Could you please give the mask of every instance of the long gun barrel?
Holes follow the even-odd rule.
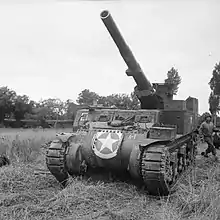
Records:
[[[133,76],[134,79],[140,91],[147,90],[150,92],[153,92],[153,88],[150,82],[146,77],[143,72],[139,64],[136,60],[132,52],[126,43],[122,36],[113,19],[109,11],[105,10],[103,11],[102,11],[100,16],[103,22],[111,36],[118,48],[120,53],[128,67],[128,69],[125,73],[129,76]]]

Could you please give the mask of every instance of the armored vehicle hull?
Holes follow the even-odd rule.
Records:
[[[101,109],[93,111],[80,110],[77,114],[78,119],[87,112],[87,121],[89,117],[96,115],[96,119],[90,123],[91,128],[80,128],[77,132],[73,133],[60,134],[51,144],[48,150],[46,159],[47,165],[52,174],[65,186],[67,180],[69,176],[84,175],[91,169],[95,169],[104,168],[105,171],[123,175],[127,171],[133,179],[143,184],[148,192],[153,195],[167,195],[178,178],[187,168],[193,164],[195,158],[196,142],[196,133],[191,133],[180,136],[176,135],[176,128],[172,126],[167,127],[156,125],[156,120],[158,119],[160,112],[156,110],[141,110],[137,111],[127,110],[122,110]],[[132,125],[123,125],[123,121],[115,120],[116,116],[122,118],[126,115],[130,115],[129,118],[133,115]],[[103,116],[106,116],[106,122]],[[129,120],[126,122],[129,124]]]

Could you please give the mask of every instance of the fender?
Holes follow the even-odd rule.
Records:
[[[163,144],[161,145],[165,145],[172,142],[172,140],[165,140],[151,139],[147,139],[142,141],[141,142],[139,145],[140,150],[141,152],[144,148],[149,147],[153,145],[159,144],[159,145]]]
[[[159,140],[153,139],[147,139],[145,140],[140,142],[139,145],[135,145],[131,152],[129,160],[129,166],[128,168],[129,172],[133,178],[137,179],[141,178],[140,173],[140,160],[141,152],[147,147],[149,147],[155,145],[166,144],[170,142],[170,141]]]
[[[63,133],[57,133],[56,136],[58,138],[55,138],[59,140],[63,143],[64,143],[68,141],[71,137],[75,137],[78,135],[75,133],[67,133],[61,132]]]

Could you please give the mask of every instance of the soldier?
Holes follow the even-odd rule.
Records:
[[[208,154],[211,153],[215,156],[216,160],[217,159],[215,146],[214,147],[213,141],[213,137],[212,135],[214,131],[218,131],[218,129],[216,129],[212,121],[211,120],[212,118],[210,114],[208,114],[205,116],[205,120],[201,125],[199,129],[200,134],[202,134],[204,138],[204,140],[208,145],[208,149],[207,147],[206,151],[201,153],[204,157],[208,157]]]

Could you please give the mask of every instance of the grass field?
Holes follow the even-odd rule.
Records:
[[[141,219],[168,220],[184,219],[203,220],[214,220],[220,219],[220,169],[219,164],[213,161],[211,157],[205,160],[200,157],[197,158],[196,167],[182,178],[175,187],[175,191],[170,197],[166,198],[157,199],[149,197],[146,192],[139,190],[134,186],[127,183],[119,182],[96,182],[87,180],[79,180],[76,178],[72,178],[67,188],[63,189],[61,187],[54,177],[48,173],[36,175],[35,171],[41,169],[45,169],[45,148],[40,146],[55,137],[56,130],[8,130],[0,129],[0,147],[1,153],[7,154],[12,162],[10,166],[0,168],[0,219],[62,219],[66,220],[75,219],[97,219],[101,220],[114,219],[132,219],[137,220]],[[65,130],[70,131],[71,129]]]

